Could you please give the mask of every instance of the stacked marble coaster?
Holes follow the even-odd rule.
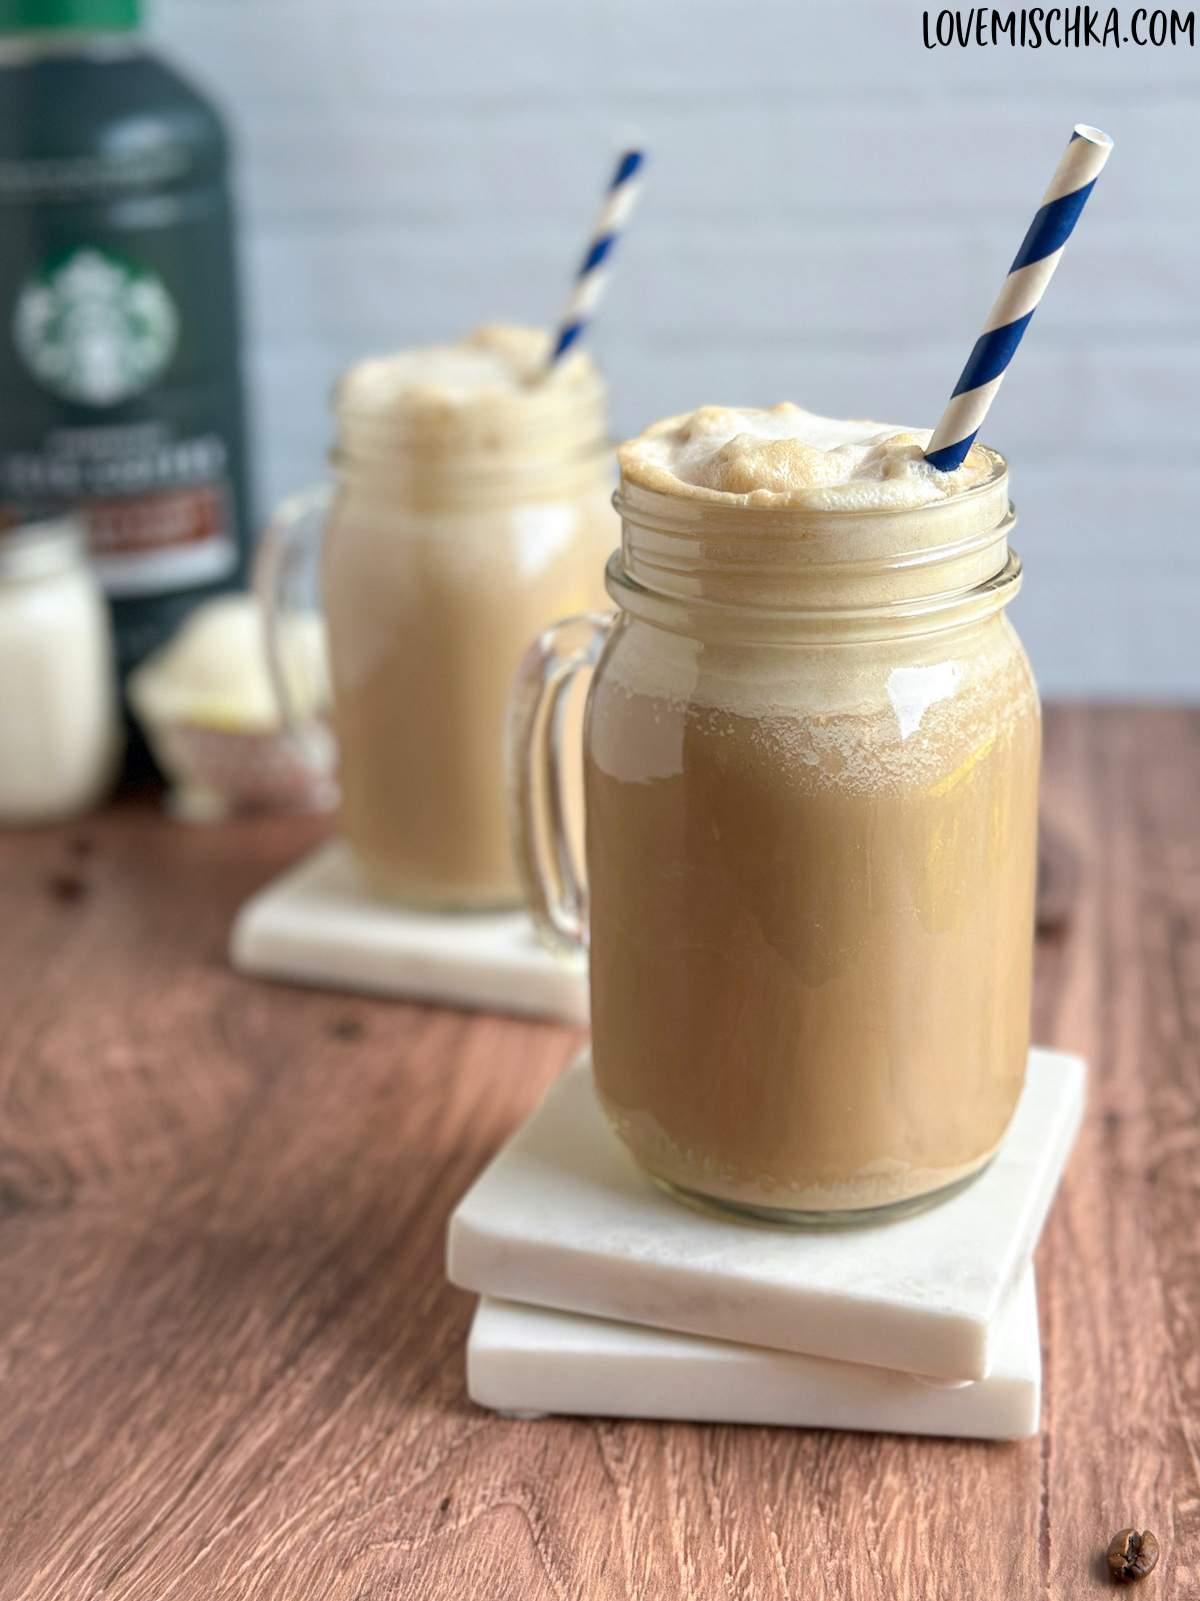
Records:
[[[240,909],[231,934],[230,959],[237,970],[254,975],[329,988],[355,990],[471,1008],[526,1014],[577,1023],[588,1017],[586,959],[573,961],[551,954],[539,941],[525,911],[439,914],[401,909],[372,897],[363,886],[346,845],[335,839],[259,891]]]
[[[1041,1360],[1032,1255],[1083,1113],[1085,1065],[1077,1056],[1034,1048],[1021,1101],[997,1157],[979,1179],[947,1202],[893,1222],[819,1231],[737,1222],[687,1208],[660,1191],[641,1173],[608,1126],[596,1100],[586,1053],[569,1069],[461,1201],[449,1224],[448,1272],[452,1282],[481,1295],[467,1348],[468,1392],[480,1405],[523,1416],[553,1413],[830,1427],[1013,1439],[1038,1432]]]

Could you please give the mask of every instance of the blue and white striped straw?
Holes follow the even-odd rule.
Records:
[[[603,293],[608,277],[607,265],[622,231],[635,206],[641,187],[639,175],[645,159],[642,151],[630,148],[621,155],[576,278],[572,294],[564,313],[547,367],[552,368],[580,338]]]
[[[962,464],[986,415],[1016,349],[1058,265],[1063,249],[1114,145],[1110,137],[1096,128],[1078,124],[1001,289],[926,451],[925,460],[938,470],[951,471]]]

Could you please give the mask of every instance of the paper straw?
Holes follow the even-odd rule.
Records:
[[[639,176],[645,158],[642,151],[630,148],[621,155],[576,278],[574,288],[560,324],[547,368],[552,368],[580,338],[603,293],[608,277],[607,266],[623,228],[635,206],[641,186]]]
[[[987,413],[1015,351],[1057,267],[1065,246],[1114,144],[1110,137],[1094,127],[1077,125],[1043,199],[927,449],[924,460],[937,469],[950,472],[962,464]]]

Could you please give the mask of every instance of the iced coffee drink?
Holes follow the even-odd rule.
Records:
[[[606,604],[602,569],[617,537],[602,380],[586,354],[574,354],[544,376],[548,339],[535,329],[484,327],[461,342],[363,362],[347,373],[338,390],[337,496],[325,537],[322,588],[329,633],[344,833],[370,887],[396,902],[430,908],[488,908],[514,904],[520,899],[505,811],[504,711],[512,677],[529,638],[562,615]]]
[[[614,1127],[648,1173],[684,1195],[770,1218],[818,1221],[872,1217],[950,1191],[985,1166],[1003,1135],[1022,1087],[1029,1037],[1040,712],[1029,664],[1003,609],[1019,587],[1004,460],[978,445],[954,474],[935,474],[921,459],[928,434],[824,418],[786,404],[759,412],[710,407],[662,422],[620,450],[623,543],[608,580],[620,613],[594,672],[585,745],[593,1051],[596,1086]]]

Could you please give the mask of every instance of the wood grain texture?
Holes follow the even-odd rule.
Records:
[[[443,1226],[454,1201],[579,1043],[561,1027],[268,986],[233,976],[223,951],[238,902],[315,838],[313,824],[273,822],[188,831],[133,803],[71,828],[0,837],[0,1601],[466,1601],[664,1598],[1070,1598],[1110,1592],[1102,1557],[1110,1533],[1131,1523],[1157,1532],[1164,1555],[1144,1593],[1169,1601],[1200,1595],[1200,717],[1190,711],[1060,709],[1047,718],[1046,808],[1081,866],[1067,923],[1039,948],[1037,1038],[1087,1053],[1094,1067],[1089,1118],[1038,1255],[1047,1379],[1042,1438],[1019,1445],[992,1445],[774,1429],[492,1419],[464,1399],[462,1354],[471,1301],[442,1277]]]

